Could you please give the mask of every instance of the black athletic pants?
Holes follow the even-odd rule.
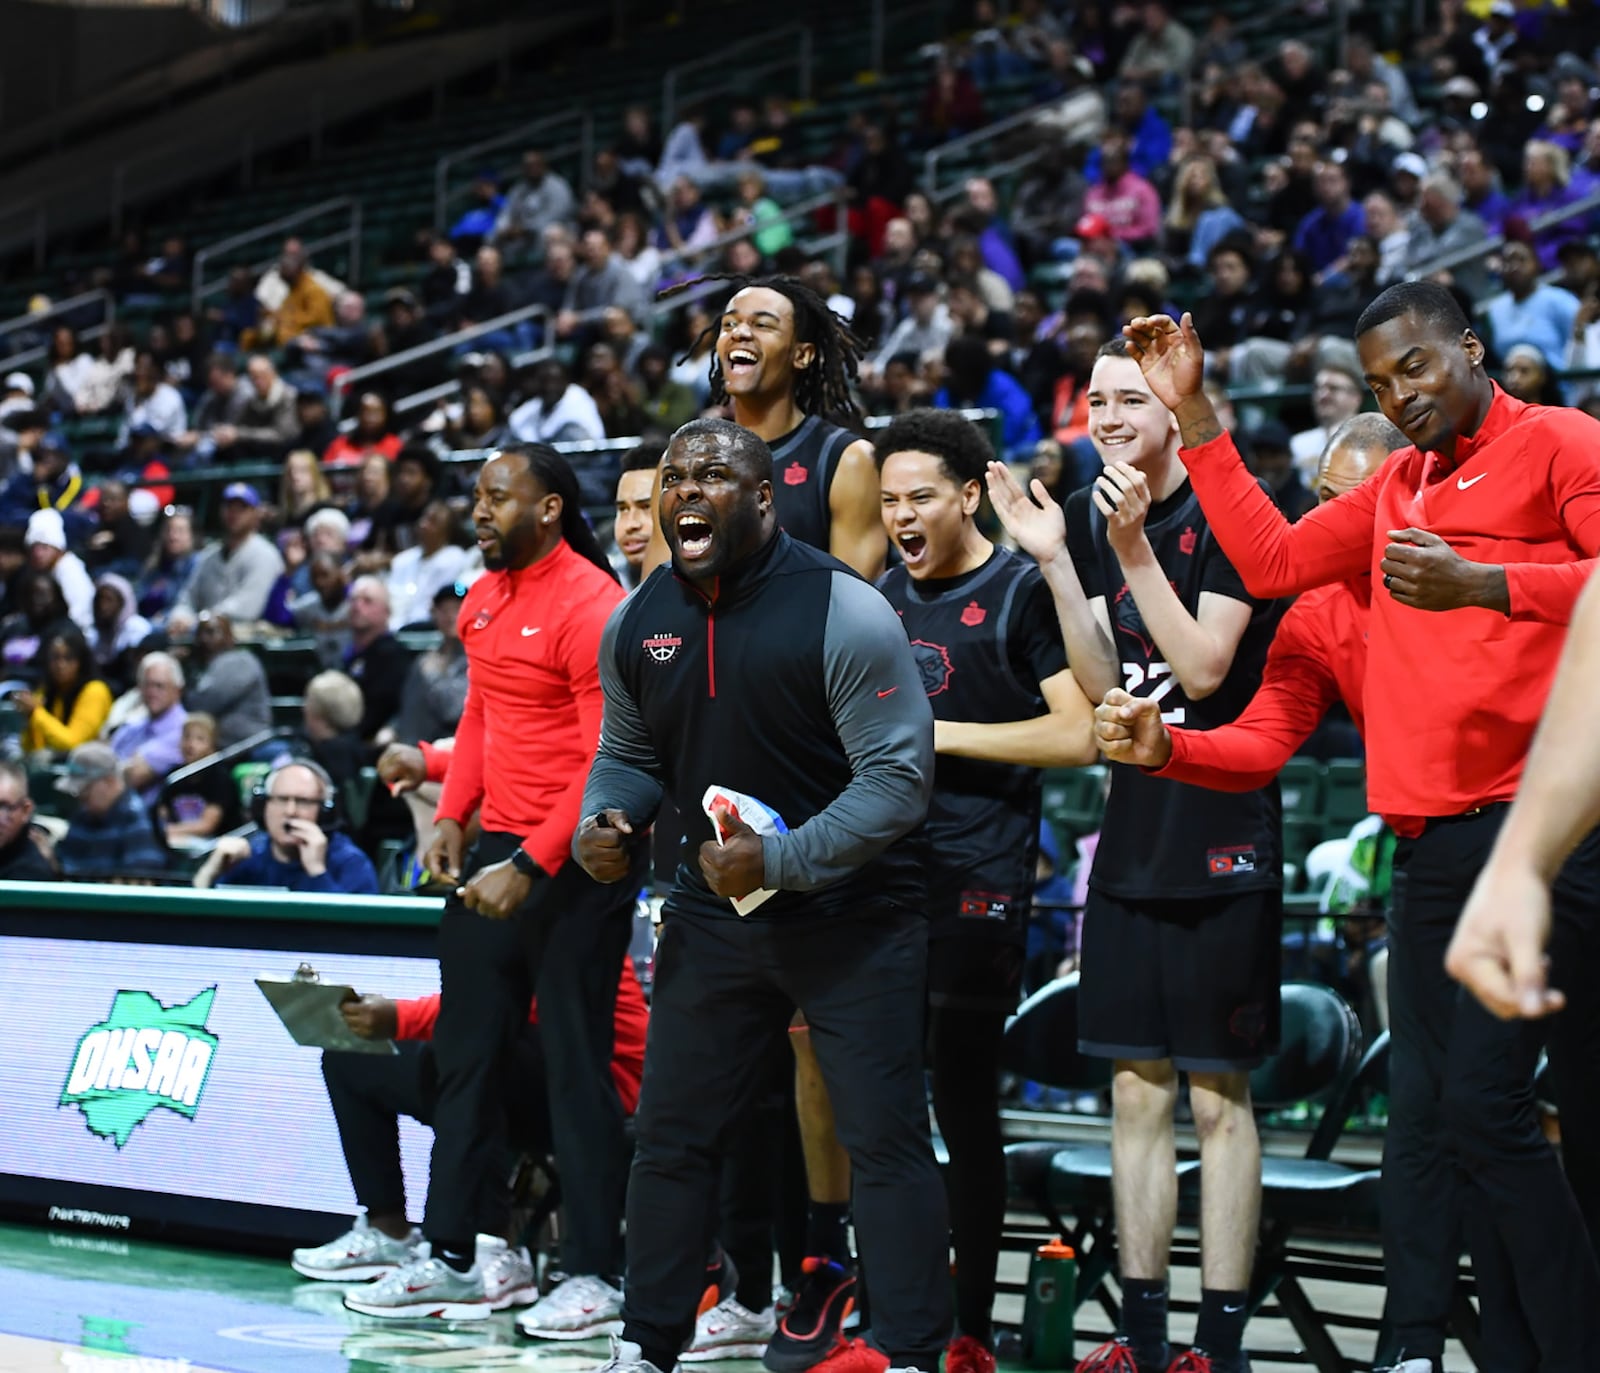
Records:
[[[714,1217],[718,1164],[776,1043],[782,1043],[794,1008],[804,1012],[852,1167],[855,1231],[874,1294],[874,1339],[894,1363],[934,1368],[949,1332],[948,1231],[943,1185],[932,1155],[922,1065],[927,926],[921,914],[881,904],[861,906],[847,914],[765,920],[669,914],[658,946],[652,1012],[628,1197],[625,1337],[668,1365],[692,1334]]]
[[[357,1203],[370,1214],[405,1214],[406,1204],[398,1134],[398,1118],[405,1116],[431,1126],[437,1100],[437,1072],[431,1043],[406,1042],[392,1057],[325,1051],[321,1067]],[[506,1098],[509,1140],[513,1150],[544,1154],[550,1151],[549,1105],[538,1026],[526,1025],[515,1040],[512,1059],[512,1086]],[[504,1160],[503,1175],[509,1177],[514,1161],[509,1155]],[[486,1233],[498,1233],[481,1224],[476,1228]]]
[[[1446,976],[1443,959],[1457,919],[1505,816],[1504,806],[1434,823],[1416,840],[1402,840],[1397,851],[1391,913],[1389,996],[1391,1032],[1390,1111],[1382,1181],[1383,1233],[1394,1344],[1410,1358],[1441,1354],[1444,1326],[1464,1232],[1477,1280],[1486,1368],[1498,1373],[1576,1373],[1594,1369],[1600,1345],[1600,1271],[1578,1205],[1539,1123],[1531,1084],[1546,1025],[1497,1020]],[[1582,1087],[1567,1094],[1579,1108],[1563,1125],[1568,1150],[1586,1151],[1600,1144],[1591,1133],[1598,1059],[1593,1031],[1594,966],[1557,981],[1582,992],[1578,1016],[1567,1010],[1549,1026],[1570,1076],[1582,1075]],[[1563,929],[1592,921],[1597,838],[1590,836],[1555,885],[1557,922]],[[1586,1061],[1574,1068],[1572,1053],[1587,1034]]]
[[[616,992],[624,953],[629,944],[637,882],[598,885],[569,860],[553,877],[538,879],[528,901],[507,920],[492,920],[467,909],[453,896],[447,901],[438,936],[442,999],[433,1043],[438,1077],[435,1134],[424,1233],[435,1246],[471,1252],[472,1238],[486,1214],[498,1221],[490,1233],[502,1232],[510,1203],[500,1164],[506,1153],[506,1101],[512,1084],[512,1049],[528,1015],[530,998],[537,992],[551,1111],[551,1133],[565,1208],[562,1266],[569,1274],[614,1276],[620,1272],[619,1214],[628,1162],[623,1110],[611,1075]],[[467,875],[507,858],[521,842],[514,834],[484,833],[465,866]]]
[[[928,1039],[934,1110],[948,1154],[947,1185],[955,1262],[956,1313],[959,1332],[986,1343],[990,1341],[996,1274],[1008,1192],[1007,1175],[999,1112],[1000,1049],[1007,1013],[1001,1010],[933,1005],[928,1012]]]

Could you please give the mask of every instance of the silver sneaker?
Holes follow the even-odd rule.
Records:
[[[292,1270],[304,1277],[320,1281],[343,1282],[362,1282],[381,1277],[411,1262],[422,1239],[420,1232],[413,1227],[405,1240],[394,1239],[369,1224],[365,1214],[358,1216],[351,1231],[321,1246],[292,1250],[291,1262]]]
[[[530,1338],[561,1341],[572,1341],[596,1338],[603,1335],[620,1335],[622,1328],[622,1294],[598,1276],[571,1276],[515,1319],[517,1329]]]
[[[643,1359],[641,1347],[635,1343],[625,1341],[613,1334],[610,1338],[610,1353],[606,1362],[596,1367],[592,1373],[664,1373],[651,1362]]]
[[[702,1314],[697,1321],[693,1340],[680,1356],[680,1362],[689,1363],[761,1357],[776,1331],[776,1313],[771,1307],[760,1313],[749,1311],[731,1295]]]
[[[439,1319],[453,1321],[486,1320],[492,1312],[478,1263],[462,1274],[439,1258],[424,1256],[367,1286],[354,1288],[345,1294],[344,1305],[348,1310],[369,1316],[393,1319]]]
[[[492,1310],[499,1311],[514,1306],[527,1306],[537,1301],[539,1296],[533,1262],[525,1248],[511,1248],[504,1239],[479,1234],[476,1247],[476,1263],[481,1272],[484,1290]]]

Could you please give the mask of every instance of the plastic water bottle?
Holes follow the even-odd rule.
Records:
[[[1045,1369],[1069,1369],[1074,1366],[1076,1289],[1076,1251],[1064,1242],[1057,1240],[1041,1245],[1031,1259],[1024,1305],[1022,1339],[1022,1357],[1030,1367]]]

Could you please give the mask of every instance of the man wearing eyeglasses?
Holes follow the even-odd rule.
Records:
[[[373,864],[345,833],[324,829],[325,811],[334,789],[326,773],[315,763],[298,760],[278,765],[267,777],[257,818],[262,830],[252,838],[229,836],[220,840],[193,880],[198,889],[219,885],[259,886],[328,894],[378,894],[378,885]]]
[[[34,807],[29,796],[27,773],[19,764],[0,760],[0,881],[53,881],[58,877],[29,832]]]

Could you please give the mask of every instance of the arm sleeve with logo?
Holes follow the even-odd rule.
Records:
[[[1555,514],[1571,541],[1589,557],[1584,561],[1552,563],[1512,563],[1504,566],[1511,620],[1534,621],[1565,625],[1570,622],[1575,603],[1595,566],[1594,555],[1600,552],[1600,423],[1581,412],[1551,409],[1544,421],[1551,433],[1549,491]]]
[[[594,602],[574,608],[562,630],[561,647],[579,720],[579,729],[586,756],[592,764],[603,727],[606,699],[600,672],[601,647],[610,617]],[[588,768],[577,770],[564,791],[531,833],[524,838],[523,848],[546,873],[555,874],[569,856],[575,831],[581,818]]]
[[[762,837],[766,887],[805,892],[825,886],[859,869],[923,821],[931,794],[934,764],[932,714],[909,643],[896,614],[879,592],[851,574],[835,573],[824,633],[823,664],[831,719],[850,762],[852,779],[832,803],[788,834]]]
[[[1309,512],[1291,525],[1245,466],[1231,437],[1226,433],[1181,455],[1212,532],[1246,589],[1256,597],[1279,597],[1355,576],[1371,567],[1374,548],[1374,524],[1378,492],[1395,458],[1354,490]]]
[[[603,635],[599,655],[599,679],[605,701],[598,749],[583,792],[581,815],[589,816],[606,809],[619,809],[629,816],[638,830],[653,821],[662,799],[661,766],[641,713],[620,672],[617,657],[620,626],[632,602],[624,602],[614,610]]]
[[[1309,618],[1292,607],[1281,622],[1267,657],[1261,684],[1253,698],[1233,723],[1208,730],[1171,729],[1172,759],[1155,775],[1219,791],[1247,792],[1267,785],[1315,728],[1339,694],[1336,678],[1308,625]]]

